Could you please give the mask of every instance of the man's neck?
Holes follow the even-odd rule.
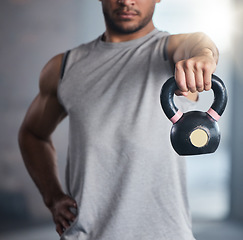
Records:
[[[147,28],[140,29],[139,31],[132,33],[128,34],[122,33],[118,33],[111,30],[107,28],[103,36],[103,41],[108,42],[113,42],[115,43],[128,41],[137,39],[147,35],[149,33],[155,29],[154,25],[152,23],[152,25],[147,27]]]

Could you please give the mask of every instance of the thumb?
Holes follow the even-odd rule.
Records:
[[[178,89],[178,90],[175,91],[175,94],[178,96],[183,96],[187,97],[188,96],[188,92],[185,92]]]

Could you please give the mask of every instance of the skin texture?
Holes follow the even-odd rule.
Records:
[[[57,232],[61,235],[64,228],[69,228],[69,221],[73,221],[76,217],[70,211],[71,206],[76,209],[77,205],[75,201],[64,193],[61,186],[58,178],[56,152],[51,139],[51,134],[66,115],[66,114],[63,108],[59,103],[57,97],[57,87],[59,78],[61,63],[63,55],[60,54],[49,61],[43,69],[40,75],[39,88],[39,93],[34,100],[29,108],[19,131],[19,145],[27,169],[43,197],[44,202],[51,212],[55,223]]]
[[[33,180],[37,186],[43,198],[45,205],[49,208],[56,226],[56,230],[60,236],[70,225],[70,223],[74,221],[76,216],[72,213],[71,208],[77,208],[77,204],[73,198],[65,194],[63,190],[58,177],[56,152],[51,139],[51,136],[57,126],[67,115],[65,111],[58,101],[57,96],[57,87],[60,76],[61,64],[63,54],[59,54],[51,59],[43,69],[40,75],[39,86],[39,93],[33,101],[28,110],[19,131],[19,144],[23,159],[27,169]],[[215,70],[218,59],[218,52],[216,47],[212,41],[203,33],[194,33],[192,34],[185,34],[173,35],[169,37],[168,46],[168,55],[172,66],[175,70],[175,76],[177,84],[179,88],[178,95],[184,95],[193,100],[197,99],[197,92],[211,89],[211,81],[210,76]],[[119,42],[132,40],[144,36],[155,28],[152,19],[152,15],[156,4],[160,0],[119,0],[100,0],[104,13],[106,24],[106,30],[104,34],[104,40],[111,42]]]
[[[187,97],[192,100],[196,100],[198,96],[197,92],[207,91],[211,89],[211,75],[215,72],[219,54],[216,47],[210,38],[203,33],[195,33],[191,34],[182,34],[174,35],[170,36],[168,46],[168,55],[170,59],[171,63],[175,70],[175,77],[178,88],[177,95],[183,95]]]
[[[141,32],[143,35],[148,33],[154,28],[152,20],[153,12],[154,14],[155,3],[160,2],[153,0],[149,1],[145,0],[135,1],[131,0],[111,1],[103,1],[101,0],[103,12],[106,24],[107,30],[106,34],[109,35],[109,33],[114,34],[124,35],[128,37],[135,38],[133,37]]]

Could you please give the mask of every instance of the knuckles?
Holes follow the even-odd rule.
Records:
[[[205,90],[207,91],[211,89],[211,78],[210,76],[212,75],[216,68],[216,63],[213,59],[205,57],[194,57],[196,58],[192,58],[184,60],[178,61],[175,65],[175,76],[177,85],[179,89],[183,92],[187,92],[188,90],[193,93],[197,91],[201,92]]]
[[[195,66],[195,63],[193,59],[187,59],[189,60],[185,60],[184,64],[184,68],[188,71],[192,70]]]
[[[52,214],[53,220],[56,226],[56,231],[60,236],[64,231],[64,229],[66,229],[70,226],[69,223],[74,221],[76,217],[71,211],[70,208],[73,207],[77,208],[77,204],[76,203],[73,199],[66,195],[57,200],[50,209]]]

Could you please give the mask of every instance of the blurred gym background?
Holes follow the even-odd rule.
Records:
[[[99,0],[1,0],[0,5],[0,146],[0,240],[39,240],[43,239],[50,240],[58,239],[49,212],[45,207],[38,191],[25,170],[19,151],[17,141],[17,133],[28,106],[37,93],[39,73],[44,65],[50,58],[59,53],[95,38],[104,32],[104,23]],[[216,153],[210,155],[187,158],[188,166],[188,187],[193,223],[193,230],[198,240],[243,240],[243,128],[242,124],[243,58],[243,0],[205,0],[201,1],[189,0],[163,0],[157,5],[154,17],[155,24],[158,29],[165,30],[173,34],[200,31],[207,33],[216,43],[220,52],[220,58],[216,74],[223,79],[228,89],[229,97],[227,108],[219,123],[222,134],[221,144]],[[64,185],[64,171],[65,167],[68,129],[67,131],[68,120],[65,120],[58,128],[53,137],[59,158],[60,179]],[[200,110],[207,110],[213,100],[212,91],[200,94]]]

